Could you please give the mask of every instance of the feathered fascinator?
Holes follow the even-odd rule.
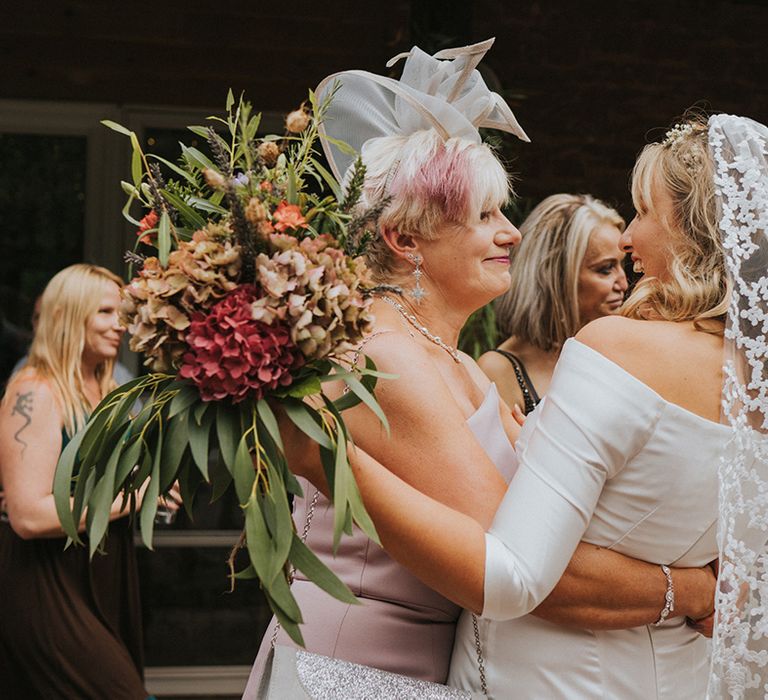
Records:
[[[359,154],[364,143],[372,138],[397,135],[408,135],[420,130],[433,129],[444,139],[459,137],[480,143],[479,128],[492,128],[512,133],[525,142],[530,141],[503,98],[488,88],[476,67],[494,42],[493,38],[473,45],[443,50],[431,56],[417,47],[396,56],[387,63],[387,68],[406,58],[400,81],[361,70],[342,71],[329,76],[322,81],[316,91],[320,103],[331,90],[337,90],[320,130],[322,145],[334,174],[340,181],[357,156],[343,147],[345,143]]]

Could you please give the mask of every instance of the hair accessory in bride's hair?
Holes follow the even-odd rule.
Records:
[[[768,602],[768,341],[765,334],[768,327],[768,152],[768,128],[750,119],[723,114],[710,117],[708,133],[709,147],[714,163],[714,181],[718,220],[732,292],[726,322],[722,421],[731,427],[731,435],[719,468],[719,527],[720,571],[716,596],[717,622],[713,641],[712,672],[708,697],[762,697],[768,682],[768,623],[765,612]]]
[[[668,148],[678,145],[683,139],[694,131],[694,125],[690,122],[676,124],[666,132],[665,137],[661,144],[665,147]]]
[[[336,91],[319,131],[323,147],[334,174],[341,179],[367,140],[377,137],[411,134],[420,130],[434,129],[442,138],[461,137],[480,144],[479,128],[491,128],[506,131],[525,141],[530,141],[509,107],[502,97],[488,88],[476,67],[494,42],[492,38],[474,45],[444,50],[431,56],[417,47],[390,60],[389,67],[402,58],[406,58],[401,79],[397,80],[361,70],[351,70],[333,74],[321,82],[316,91],[320,103],[329,92]]]

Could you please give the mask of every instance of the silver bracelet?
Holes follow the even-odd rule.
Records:
[[[656,627],[662,625],[674,610],[675,596],[672,575],[670,568],[666,565],[661,565],[661,569],[665,576],[667,581],[667,586],[665,596],[665,604],[661,612],[657,621],[653,623]]]

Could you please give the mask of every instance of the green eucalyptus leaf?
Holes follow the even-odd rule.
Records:
[[[214,197],[212,196],[211,200],[195,196],[191,196],[188,201],[198,209],[211,213],[224,215],[228,214],[228,210],[220,206],[217,202],[213,201]],[[217,192],[215,197],[220,199],[219,195],[222,194]]]
[[[284,575],[281,574],[275,577],[267,588],[272,599],[288,618],[297,623],[303,622],[303,620],[300,609],[292,593]]]
[[[187,146],[180,142],[179,143],[182,150],[182,154],[184,158],[190,165],[195,166],[202,170],[206,168],[214,170],[218,170],[211,160],[196,148]]]
[[[338,201],[342,201],[343,197],[343,194],[338,182],[334,176],[318,161],[314,157],[309,160],[313,166],[317,171],[329,187]]]
[[[132,132],[127,128],[111,120],[105,119],[100,121],[100,123],[109,128],[115,131],[125,135],[130,136]]]
[[[230,112],[232,107],[234,103],[234,97],[231,88],[229,88],[228,91],[226,101],[226,106],[225,108],[227,112]]]
[[[264,399],[259,399],[256,405],[256,409],[259,417],[263,425],[266,429],[269,435],[281,452],[285,452],[277,420],[268,402]]]
[[[149,153],[147,157],[161,162],[174,172],[182,177],[195,187],[198,184],[195,177],[177,165],[158,155]]]
[[[201,425],[199,425],[190,411],[187,415],[187,423],[189,443],[193,459],[205,480],[208,481],[208,454],[210,430],[213,416],[213,412],[203,416]]]
[[[220,451],[216,451],[215,458],[210,461],[209,474],[212,488],[211,497],[211,504],[221,498],[228,489],[233,480],[232,474],[225,464]]]
[[[249,564],[246,568],[234,574],[234,578],[240,580],[250,580],[258,578],[258,574],[252,564]]]
[[[179,213],[186,224],[195,230],[203,228],[207,222],[197,211],[180,197],[167,189],[163,189],[162,194]]]
[[[82,429],[69,442],[60,454],[54,476],[53,487],[54,500],[57,514],[65,532],[73,541],[80,543],[78,529],[80,513],[73,513],[71,501],[74,467],[79,464],[78,453],[85,433]]]
[[[140,224],[139,220],[136,219],[130,215],[130,208],[133,202],[137,198],[133,195],[131,195],[124,206],[121,212],[123,217],[128,221],[134,225],[139,226]]]
[[[270,542],[270,536],[262,514],[257,494],[252,494],[244,507],[246,540],[246,544],[251,562],[254,566],[262,582],[268,581],[269,567],[269,561],[272,554],[272,548]]]
[[[293,532],[290,554],[290,559],[293,565],[306,576],[309,580],[335,598],[347,604],[359,604],[359,601],[345,584],[302,542],[297,534]]]
[[[160,481],[159,490],[163,494],[176,479],[180,465],[188,444],[187,420],[181,415],[177,415],[166,422],[167,431],[162,444],[162,457],[159,477]]]
[[[286,199],[289,204],[297,204],[298,200],[298,192],[299,188],[296,174],[293,162],[287,164],[287,180]]]
[[[106,465],[104,474],[96,484],[88,504],[88,510],[92,515],[89,532],[89,548],[91,558],[103,539],[108,526],[111,507],[115,497],[115,479],[121,452],[130,433],[130,428],[126,428],[116,446],[113,450]]]
[[[233,474],[238,501],[241,505],[248,503],[251,498],[255,477],[254,464],[248,447],[247,436],[243,435],[239,443],[235,456]]]
[[[142,438],[136,437],[130,443],[121,453],[115,479],[115,494],[121,488],[132,471],[139,461],[144,444]]]
[[[185,460],[179,472],[179,482],[182,501],[185,511],[190,520],[193,520],[193,509],[195,496],[203,479],[198,470],[192,467],[191,463]]]
[[[286,394],[294,398],[300,399],[310,395],[319,394],[322,390],[322,386],[320,380],[317,376],[311,376],[297,384],[292,385]]]
[[[158,230],[158,259],[162,267],[167,267],[171,247],[170,224],[170,219],[167,211],[163,210],[160,219]]]
[[[266,500],[271,500],[274,505],[274,526],[272,530],[275,558],[276,576],[282,571],[287,560],[290,551],[294,529],[290,506],[288,502],[285,486],[280,475],[273,465],[267,464],[267,474],[270,487]]]
[[[378,417],[385,429],[389,437],[390,430],[388,421],[383,411],[373,395],[363,384],[359,379],[352,375],[347,375],[343,380],[347,385],[351,391],[355,393],[374,413]]]
[[[271,597],[266,589],[264,593],[269,605],[282,628],[295,643],[301,647],[305,647],[305,643],[298,624],[287,616],[275,601]]]
[[[200,397],[198,391],[190,384],[176,382],[175,384],[178,388],[178,392],[171,401],[168,416],[170,418],[183,411],[184,411],[197,401],[199,401]]]
[[[312,414],[314,411],[299,400],[289,399],[285,399],[282,403],[284,410],[293,423],[309,437],[326,449],[333,449],[333,443],[329,437],[315,420]]]
[[[158,439],[155,448],[153,464],[149,483],[145,492],[140,512],[139,521],[141,537],[144,544],[148,549],[153,550],[152,543],[155,517],[157,512],[160,489],[160,475],[162,447],[162,436],[158,434]]]
[[[335,452],[335,462],[334,466],[335,480],[333,491],[334,515],[333,549],[336,553],[343,531],[347,530],[347,516],[348,512],[347,499],[348,484],[352,478],[351,469],[349,465],[346,450],[346,440],[343,430],[339,429],[336,436],[337,440]]]
[[[225,464],[230,474],[234,471],[235,456],[238,445],[238,435],[240,431],[239,411],[233,408],[224,402],[219,402],[216,407],[216,427],[219,450]]]
[[[140,151],[136,148],[133,149],[131,163],[131,171],[133,183],[136,187],[139,187],[141,183],[143,174],[141,155]]]
[[[194,407],[193,411],[194,420],[198,425],[202,425],[203,418],[210,407],[214,406],[210,402],[202,401]]]

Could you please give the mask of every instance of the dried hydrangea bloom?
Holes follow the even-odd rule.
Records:
[[[300,241],[291,236],[274,234],[270,240],[277,251],[270,256],[259,254],[256,263],[257,280],[263,291],[263,297],[253,302],[253,318],[268,323],[287,322],[291,329],[291,338],[307,360],[321,359],[330,355],[340,355],[355,347],[371,328],[373,317],[369,309],[371,300],[363,295],[362,289],[373,285],[369,272],[361,258],[351,259],[334,246],[334,240],[329,235]]]
[[[228,227],[220,225],[211,225],[195,233],[191,241],[182,242],[177,249],[170,254],[167,268],[162,268],[156,257],[148,258],[136,277],[123,290],[123,300],[120,312],[121,320],[131,335],[129,346],[133,351],[145,353],[145,364],[155,371],[170,371],[177,367],[183,354],[187,349],[185,338],[192,314],[198,311],[205,311],[237,287],[240,265],[239,249],[228,240]]]
[[[290,339],[288,325],[279,323],[269,324],[253,319],[250,306],[257,297],[257,289],[251,285],[243,285],[213,306],[209,313],[194,313],[187,340],[189,351],[184,354],[179,375],[190,380],[198,387],[203,401],[214,401],[229,398],[236,404],[248,397],[261,398],[266,391],[289,385],[293,381],[291,371],[304,363],[304,359]]]

